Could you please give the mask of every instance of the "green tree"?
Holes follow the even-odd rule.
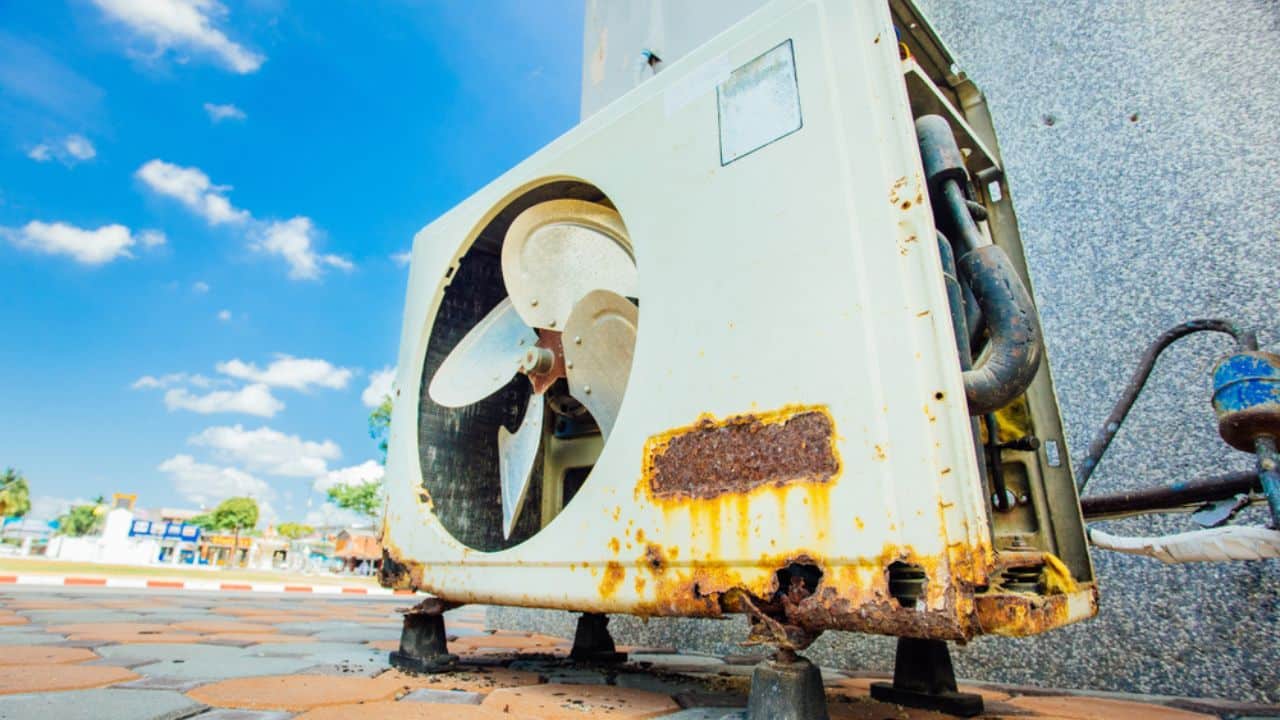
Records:
[[[0,473],[0,518],[9,516],[20,517],[26,514],[31,508],[28,483],[24,476],[18,471],[11,467]]]
[[[381,453],[381,461],[385,466],[388,446],[389,429],[392,411],[392,402],[391,395],[386,395],[382,401],[371,413],[368,419],[368,426],[370,437],[378,441],[378,447]]]
[[[247,497],[232,497],[221,502],[212,512],[192,518],[191,523],[211,532],[234,530],[234,540],[232,554],[233,561],[238,557],[241,530],[251,529],[257,524],[259,513],[258,505],[254,499]]]
[[[58,533],[73,537],[79,537],[99,531],[105,519],[106,509],[104,497],[99,495],[92,503],[72,507],[58,519]]]
[[[377,518],[382,506],[382,482],[378,480],[370,480],[358,484],[336,485],[327,490],[329,499],[340,507],[354,511],[373,518]]]
[[[279,525],[276,529],[278,534],[289,539],[296,539],[310,535],[314,532],[314,528],[309,525],[291,522],[286,522]]]

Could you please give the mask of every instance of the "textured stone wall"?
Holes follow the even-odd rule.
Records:
[[[1280,64],[1280,4],[1272,0],[1138,0],[1056,3],[1027,0],[919,0],[919,5],[990,100],[1042,316],[1072,457],[1076,464],[1125,383],[1141,348],[1162,329],[1187,319],[1214,316],[1237,319],[1258,328],[1264,346],[1275,351],[1280,334],[1280,90],[1272,70]],[[1026,640],[982,639],[954,652],[961,676],[1011,682],[1280,702],[1280,561],[1167,567],[1154,561],[1095,552],[1103,609],[1093,621]],[[1091,493],[1134,488],[1249,467],[1250,457],[1229,449],[1217,438],[1209,405],[1208,369],[1226,340],[1204,336],[1184,341],[1167,353],[1091,483]],[[657,643],[727,652],[745,635],[745,621],[640,621],[614,620],[619,642]],[[870,669],[891,669],[894,642],[887,638],[828,633],[809,654],[821,662]],[[1143,534],[1193,529],[1184,516],[1108,522],[1106,529]],[[565,614],[498,610],[490,617],[504,626],[546,624],[572,631]],[[668,5],[662,22],[680,22]],[[610,28],[610,37],[626,37],[625,28]],[[594,50],[590,22],[585,55]]]

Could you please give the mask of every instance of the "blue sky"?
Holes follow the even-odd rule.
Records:
[[[298,0],[51,0],[5,3],[0,31],[0,287],[0,465],[22,469],[45,515],[69,500],[136,491],[143,507],[199,507],[231,494],[256,494],[281,520],[317,519],[328,511],[316,487],[378,473],[365,425],[372,385],[395,360],[407,272],[401,257],[419,228],[576,123],[578,110],[582,33],[582,0],[451,2],[302,2]]]

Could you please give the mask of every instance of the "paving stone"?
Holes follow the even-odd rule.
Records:
[[[258,711],[222,708],[215,708],[196,716],[200,720],[287,720],[291,713],[271,711]]]
[[[277,633],[217,633],[202,636],[201,642],[209,643],[214,642],[219,643],[234,644],[242,646],[264,644],[268,643],[275,644],[315,643],[313,637],[302,635],[293,635]]]
[[[656,667],[687,667],[721,665],[726,665],[721,658],[705,655],[677,653],[650,654],[646,653],[635,653],[629,656],[628,661],[637,664],[647,663]]]
[[[1009,701],[1010,705],[1030,711],[1073,720],[1111,720],[1117,718],[1139,717],[1150,720],[1213,720],[1216,716],[1154,705],[1113,699],[1076,696],[1043,696],[1039,697],[1018,697]]]
[[[111,610],[81,610],[49,610],[29,611],[21,614],[34,621],[50,625],[66,623],[112,623],[138,621],[144,618],[140,613]]]
[[[506,713],[513,717],[534,717],[546,720],[578,719],[585,717],[649,718],[680,711],[679,707],[670,696],[630,689],[605,686],[557,684],[548,684],[496,690],[490,693],[481,706]]]
[[[210,706],[270,710],[305,710],[328,705],[363,703],[394,698],[400,689],[397,685],[373,678],[338,677],[317,675],[283,675],[277,676],[230,679],[189,690],[188,696]]]
[[[0,666],[6,665],[51,664],[76,663],[97,659],[98,655],[88,649],[61,647],[50,647],[46,645],[19,645],[6,647],[4,652],[0,653]]]
[[[10,613],[2,613],[0,616],[0,626],[15,626],[28,625],[31,621],[26,617],[21,615]]]
[[[116,687],[144,690],[170,690],[178,692],[185,692],[208,682],[207,680],[167,676],[147,676],[138,680],[122,683]]]
[[[401,632],[399,628],[377,628],[366,625],[356,625],[356,626],[322,631],[311,634],[313,638],[319,641],[336,642],[354,642],[361,643],[380,640],[399,640]]]
[[[240,654],[230,659],[219,656],[196,657],[189,659],[175,659],[165,660],[136,668],[136,672],[146,675],[153,676],[182,678],[190,680],[213,680],[260,675],[275,675],[296,672],[313,663],[303,658],[280,658],[247,656]]]
[[[299,674],[331,675],[340,676],[349,676],[376,677],[386,671],[389,662],[384,662],[376,664],[356,662],[358,663],[328,663],[309,666],[298,670]]]
[[[746,720],[747,715],[745,710],[731,707],[707,707],[703,708],[695,708],[682,710],[673,714],[657,716],[658,720]]]
[[[361,644],[342,643],[314,642],[312,643],[265,643],[246,649],[249,653],[262,656],[298,656],[311,658],[314,664],[350,662],[378,662],[385,663],[387,659],[385,653]]]
[[[619,673],[616,677],[613,684],[619,687],[630,688],[670,695],[688,691],[692,691],[705,687],[705,684],[692,678],[670,675],[661,676],[647,673],[630,672],[628,673]]]
[[[210,659],[228,662],[235,662],[248,654],[243,649],[193,643],[184,645],[172,644],[139,644],[106,646],[99,649],[98,653],[105,658],[111,659],[122,658],[150,658],[154,661]]]
[[[0,634],[0,646],[47,644],[61,643],[66,640],[65,636],[56,634],[36,633],[27,633],[6,633]]]
[[[220,620],[214,621],[208,620],[175,623],[171,626],[175,630],[200,634],[227,633],[275,633],[277,628],[268,624]]]
[[[31,664],[20,666],[0,666],[0,695],[101,687],[138,678],[136,673],[120,667],[102,666],[39,664]]]
[[[201,705],[181,693],[159,690],[135,690],[113,688],[51,693],[16,695],[0,697],[0,720],[28,720],[32,718],[49,718],[59,720],[100,720],[105,717],[135,720],[174,720],[188,717],[201,709]]]
[[[312,635],[316,633],[335,630],[361,628],[361,624],[348,621],[307,620],[279,623],[274,626],[277,631],[282,632]]]
[[[710,692],[703,690],[675,692],[672,696],[680,706],[687,709],[724,707],[731,708],[745,708],[748,699],[746,694],[741,695],[723,692]]]
[[[480,693],[449,690],[440,690],[424,688],[415,690],[400,698],[400,702],[419,702],[443,704],[479,705],[485,696]]]
[[[386,671],[379,677],[380,681],[399,684],[407,689],[428,689],[467,692],[485,694],[498,689],[534,685],[545,682],[541,673],[503,668],[465,667],[456,671],[420,675],[404,673],[395,669]]]
[[[380,720],[440,720],[444,718],[451,720],[514,720],[514,716],[474,705],[438,704],[415,702],[392,702],[384,701],[350,705],[339,705],[317,708],[300,715],[295,716],[294,720],[347,720],[358,717],[376,718]]]

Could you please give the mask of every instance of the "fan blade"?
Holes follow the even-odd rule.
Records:
[[[596,421],[606,439],[614,424],[628,382],[634,350],[638,313],[637,307],[624,297],[606,290],[595,290],[584,296],[573,309],[565,325],[562,341],[570,394],[585,406]]]
[[[523,322],[508,298],[503,300],[469,331],[447,356],[434,375],[428,388],[429,397],[438,404],[448,407],[462,407],[482,400],[506,385],[516,373],[521,359],[527,351],[538,339],[537,334]]]
[[[531,475],[541,440],[544,414],[544,397],[540,394],[530,394],[524,416],[514,434],[501,425],[498,430],[498,440],[504,539],[509,538],[520,515],[526,497]]]
[[[591,290],[604,289],[628,297],[637,297],[637,272],[627,231],[616,211],[600,204],[577,200],[554,200],[531,206],[515,218],[505,237],[502,248],[502,269],[504,283],[521,317],[532,327],[561,331],[575,305]]]

